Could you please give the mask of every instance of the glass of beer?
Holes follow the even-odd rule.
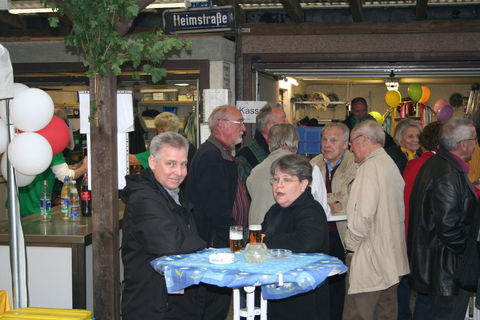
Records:
[[[261,243],[262,241],[262,230],[261,225],[249,225],[249,243]]]
[[[230,251],[234,253],[240,252],[242,250],[243,244],[243,227],[241,226],[230,226],[229,234],[230,246]]]

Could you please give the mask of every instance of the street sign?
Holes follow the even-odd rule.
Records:
[[[225,31],[232,30],[234,26],[233,11],[231,6],[223,6],[225,7],[205,8],[198,8],[186,10],[167,10],[163,12],[164,30],[168,33],[189,33],[210,32]]]

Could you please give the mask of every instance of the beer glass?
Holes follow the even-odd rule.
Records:
[[[234,253],[240,252],[243,246],[243,227],[241,226],[230,226],[229,234],[230,246],[230,251]]]
[[[249,243],[261,243],[262,241],[262,234],[261,225],[249,225]]]

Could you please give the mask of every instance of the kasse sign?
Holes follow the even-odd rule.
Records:
[[[164,11],[163,17],[164,23],[164,28],[167,33],[183,33],[206,32],[225,31],[233,29],[233,19],[232,6],[227,7],[219,7],[204,9],[206,8],[191,9],[187,11],[171,10]]]

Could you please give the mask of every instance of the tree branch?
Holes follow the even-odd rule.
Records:
[[[126,35],[131,26],[135,18],[136,17],[134,17],[127,21],[126,21],[122,19],[119,20],[117,24],[116,28],[120,35]],[[140,12],[145,9],[148,5],[154,2],[156,0],[138,0],[137,3]],[[57,0],[55,1],[59,1],[61,0]]]

